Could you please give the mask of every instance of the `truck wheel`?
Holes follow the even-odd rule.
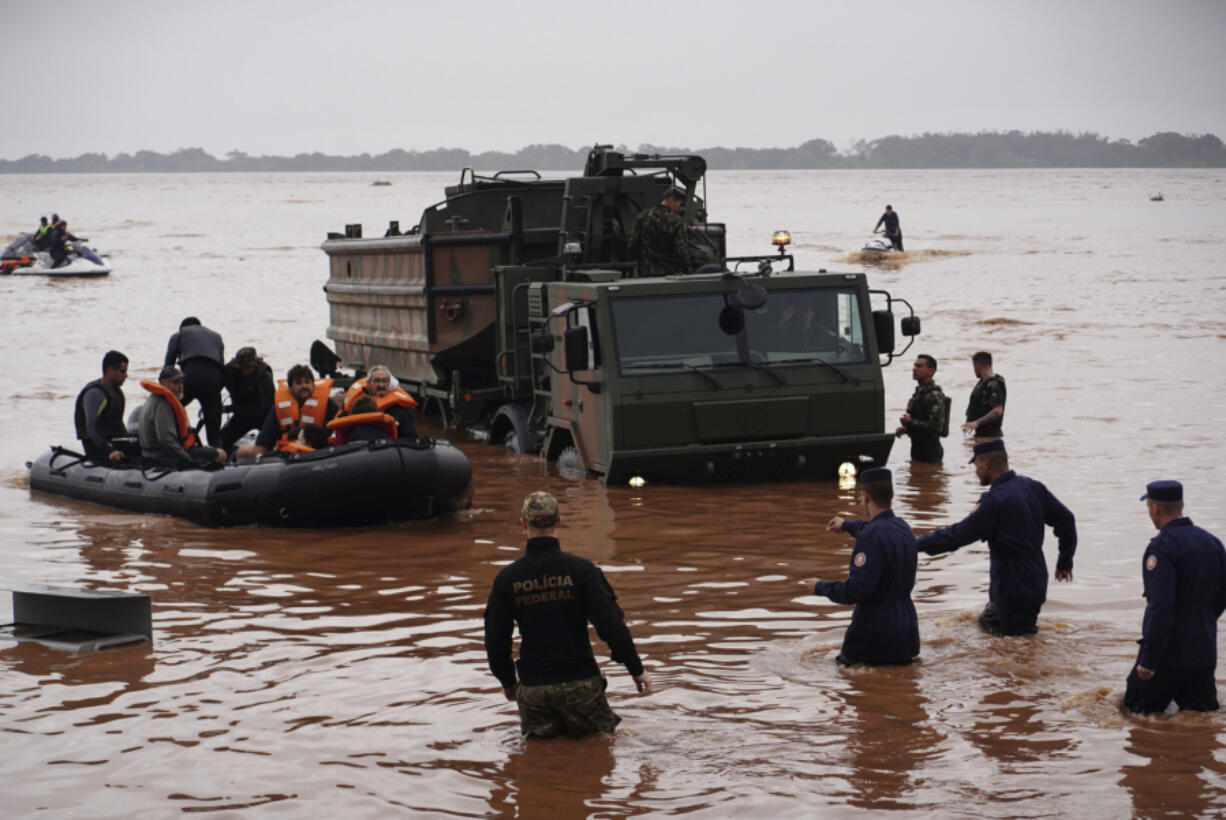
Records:
[[[556,462],[560,471],[577,472],[586,472],[576,448],[572,445],[566,447],[560,451]]]
[[[491,425],[494,434],[493,442],[497,443],[499,438],[508,452],[515,454],[535,454],[539,448],[539,443],[531,427],[527,408],[517,403],[501,407],[496,413]]]

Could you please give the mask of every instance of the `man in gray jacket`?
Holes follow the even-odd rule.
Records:
[[[139,413],[139,439],[143,458],[174,461],[183,466],[201,466],[209,461],[226,462],[226,453],[213,447],[199,446],[195,434],[186,421],[186,414],[180,402],[184,386],[184,375],[177,367],[169,366],[163,368],[159,376],[159,384],[168,391],[169,395],[153,394]]]
[[[221,444],[221,417],[222,413],[221,392],[223,386],[224,352],[224,342],[219,334],[201,324],[198,318],[191,316],[182,319],[179,331],[170,336],[163,366],[172,366],[177,363],[182,369],[185,379],[182,401],[185,406],[195,400],[199,401],[204,415],[207,438],[211,445]]]

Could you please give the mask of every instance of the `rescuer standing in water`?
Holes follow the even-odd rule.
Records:
[[[837,662],[844,665],[865,664],[909,664],[918,655],[920,646],[917,615],[911,597],[917,566],[916,539],[906,522],[894,514],[891,508],[893,491],[891,470],[883,468],[865,470],[859,477],[860,498],[870,520],[851,520],[836,516],[826,525],[827,532],[844,531],[855,537],[847,580],[839,583],[806,578],[816,595],[822,595],[837,603],[855,605]]]
[[[1046,598],[1047,568],[1042,549],[1045,526],[1051,526],[1058,540],[1059,555],[1055,577],[1057,581],[1071,581],[1077,537],[1074,515],[1042,483],[1017,474],[1010,469],[1003,439],[995,439],[975,444],[972,462],[981,485],[990,487],[981,497],[973,512],[959,523],[919,537],[917,549],[930,555],[945,553],[981,540],[988,543],[990,562],[989,600],[979,619],[980,626],[993,634],[1004,636],[1027,635],[1037,631],[1037,616]]]
[[[1006,386],[1003,377],[994,373],[992,354],[983,350],[974,354],[972,358],[973,371],[978,380],[970,395],[966,412],[966,422],[962,427],[963,432],[968,434],[973,433],[976,439],[997,438],[1002,437],[1002,425],[1006,396]]]
[[[907,435],[911,440],[911,461],[941,463],[943,459],[943,448],[939,439],[948,431],[948,415],[947,400],[942,390],[934,381],[937,363],[935,358],[927,354],[920,354],[913,365],[912,376],[917,385],[895,432],[896,437]]]
[[[1160,533],[1151,540],[1144,553],[1142,576],[1147,601],[1136,663],[1127,680],[1124,704],[1128,710],[1143,713],[1163,712],[1173,699],[1180,709],[1209,712],[1219,708],[1215,680],[1217,657],[1217,621],[1226,606],[1226,552],[1221,541],[1183,515],[1183,488],[1179,481],[1164,480],[1149,483],[1141,500],[1146,501],[1149,518]]]
[[[497,573],[485,611],[485,643],[490,669],[502,685],[505,698],[517,701],[523,737],[549,738],[563,735],[573,737],[613,731],[620,720],[609,706],[604,693],[607,686],[594,658],[587,629],[588,620],[611,649],[612,660],[625,664],[641,696],[651,693],[651,677],[645,672],[613,591],[601,570],[588,560],[562,551],[554,531],[561,522],[556,497],[538,490],[527,497],[522,506],[521,525],[528,540],[523,556]],[[519,625],[521,641],[518,662],[511,662],[513,624]]]

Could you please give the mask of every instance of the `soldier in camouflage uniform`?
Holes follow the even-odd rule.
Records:
[[[900,425],[895,432],[896,436],[908,435],[911,439],[911,460],[920,462],[939,463],[943,461],[943,448],[939,439],[947,429],[946,398],[941,389],[933,380],[937,367],[936,359],[926,354],[919,354],[913,366],[913,379],[918,383],[905,412],[900,418]]]
[[[589,621],[595,626],[598,636],[610,646],[612,659],[625,665],[641,695],[651,693],[651,678],[644,670],[614,593],[602,572],[591,561],[562,551],[554,532],[561,520],[555,496],[539,491],[529,495],[522,506],[521,525],[528,539],[524,555],[497,573],[485,611],[485,644],[490,668],[501,684],[506,698],[517,702],[523,737],[551,738],[561,735],[579,737],[599,732],[612,732],[621,719],[610,708],[604,693],[608,681],[601,675],[593,655],[587,627]],[[519,659],[512,663],[512,630],[518,623],[521,639]]]
[[[974,372],[979,380],[970,396],[966,412],[966,423],[961,427],[964,433],[973,433],[976,439],[1000,438],[1002,434],[1002,425],[1006,393],[1006,387],[1003,377],[994,373],[992,355],[984,350],[974,354],[972,361]]]
[[[632,231],[629,248],[631,257],[637,261],[639,276],[659,276],[691,273],[691,255],[687,241],[685,224],[680,215],[684,207],[685,193],[676,187],[670,187],[665,193],[661,203],[643,212],[638,219]]]

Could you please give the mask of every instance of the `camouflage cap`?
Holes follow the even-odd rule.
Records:
[[[237,366],[241,368],[256,366],[260,361],[259,357],[255,348],[250,346],[243,347],[238,350],[235,358]]]
[[[557,499],[550,493],[543,491],[537,491],[530,494],[524,501],[521,512],[522,519],[532,526],[540,529],[544,529],[554,526],[557,520],[559,511]]]

